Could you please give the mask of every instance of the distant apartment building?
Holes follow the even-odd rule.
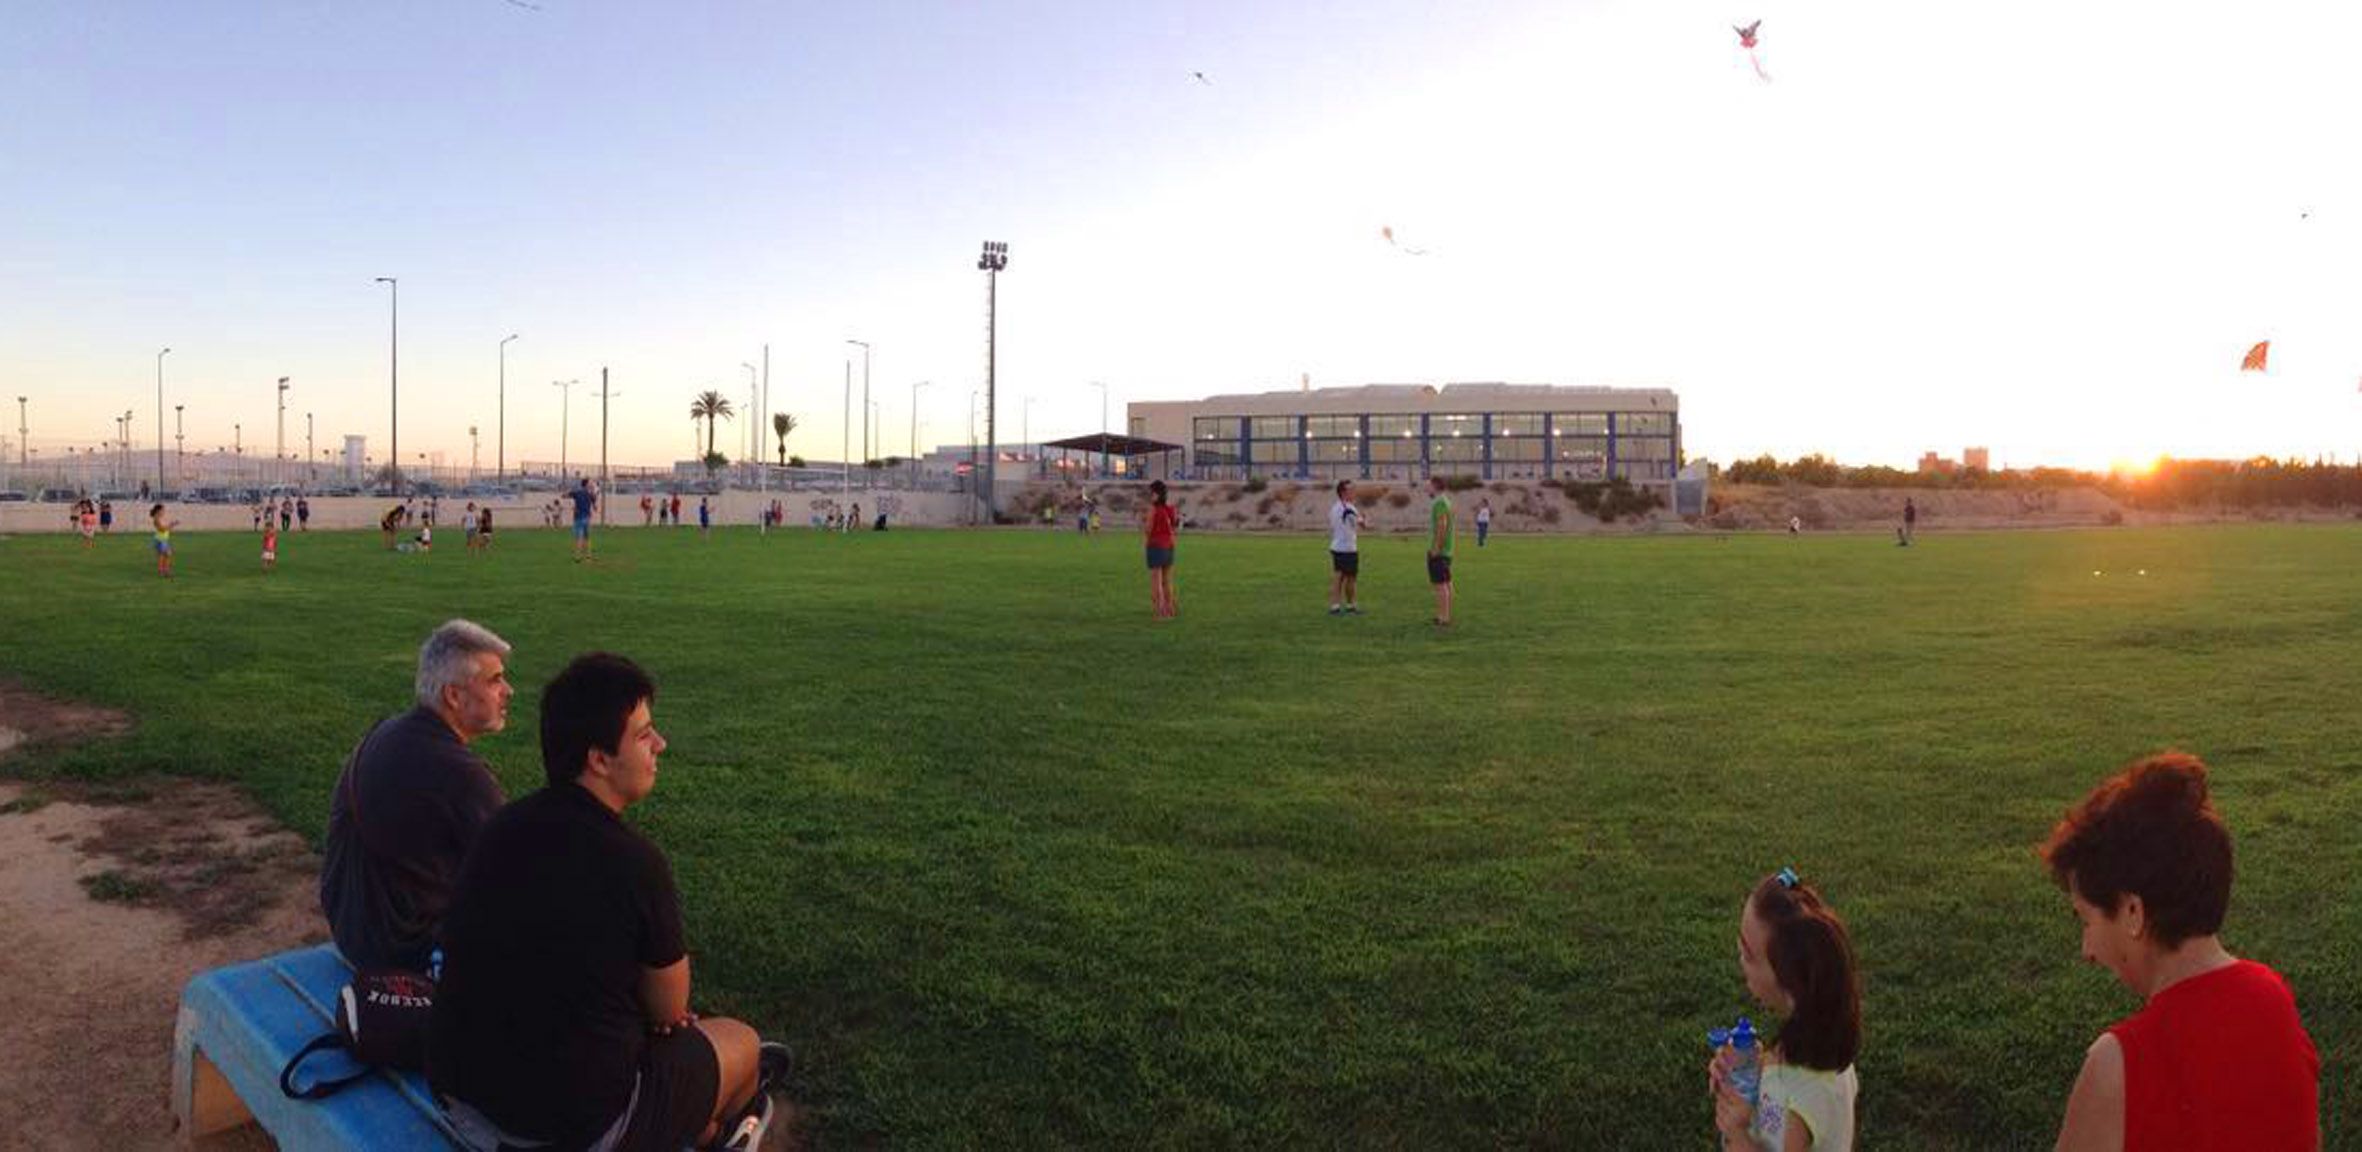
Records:
[[[1982,471],[1990,471],[1990,456],[1989,449],[1984,447],[1968,447],[1963,450],[1962,464],[1964,468]]]

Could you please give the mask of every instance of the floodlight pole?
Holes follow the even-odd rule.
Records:
[[[742,362],[740,366],[749,372],[749,404],[750,410],[746,433],[742,437],[742,465],[751,445],[759,443],[761,416],[761,397],[758,368],[752,363]]]
[[[607,367],[602,366],[599,397],[601,402],[600,465],[600,490],[598,503],[602,527],[608,523],[609,490],[610,484],[608,461],[608,399],[621,394],[610,390]]]
[[[391,291],[390,296],[389,358],[391,399],[389,460],[394,497],[400,497],[402,489],[398,435],[398,277],[377,277],[374,281],[388,284]]]
[[[568,466],[568,449],[570,410],[570,388],[580,380],[571,379],[566,381],[552,381],[553,386],[561,387],[562,395],[561,444],[561,455],[559,479],[562,485],[567,478]]]
[[[755,418],[758,429],[758,443],[760,432],[770,425],[769,404],[770,383],[769,378],[769,345],[765,343],[762,350],[761,395],[763,401]],[[768,471],[763,464],[763,453],[758,449],[756,456],[756,468],[759,493],[767,492]]]
[[[988,286],[987,315],[987,363],[985,397],[985,417],[986,439],[984,505],[987,523],[998,522],[994,510],[997,452],[995,415],[997,339],[997,273],[1007,267],[1007,243],[984,242],[977,268],[987,272]]]
[[[176,447],[175,457],[176,473],[186,476],[184,424],[184,405],[174,404],[175,420],[174,438]]]
[[[314,449],[314,413],[306,412],[306,432],[307,486],[317,483],[316,455]]]
[[[274,467],[278,482],[283,485],[286,481],[286,472],[284,462],[284,437],[285,395],[289,388],[290,377],[279,377],[277,383],[277,425],[275,434]]]
[[[916,445],[917,410],[918,392],[931,384],[927,380],[912,384],[912,396],[910,446],[913,491],[917,490],[918,472]]]
[[[163,405],[163,358],[173,350],[167,347],[160,350],[156,356],[157,372],[157,424],[158,432],[157,455],[157,483],[156,490],[159,494],[166,489],[162,445],[162,429],[161,416]],[[20,396],[20,441],[23,433],[21,407],[24,399]]]
[[[849,359],[845,362],[843,407],[840,454],[842,458],[841,498],[849,502],[850,482],[850,438],[851,364]]]
[[[505,355],[506,345],[518,338],[518,334],[511,334],[498,342],[499,373],[496,439],[496,478],[505,479]]]

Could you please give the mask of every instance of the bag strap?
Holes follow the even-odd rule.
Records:
[[[310,1041],[294,1055],[282,1071],[279,1082],[283,1093],[291,1099],[315,1100],[327,1097],[368,1076],[372,1070],[365,1066],[359,1071],[339,1078],[322,1079],[300,1090],[294,1086],[296,1071],[306,1058],[316,1052],[335,1050],[353,1052],[353,1043],[340,1031],[331,1031]]]

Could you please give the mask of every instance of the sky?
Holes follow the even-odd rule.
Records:
[[[0,56],[0,401],[26,396],[34,447],[98,442],[129,409],[137,440],[154,443],[159,348],[166,410],[184,404],[188,444],[270,451],[278,377],[287,377],[290,451],[313,413],[321,447],[357,432],[382,454],[389,423],[390,277],[398,277],[401,446],[465,466],[475,425],[484,468],[495,462],[504,335],[506,460],[596,459],[601,371],[608,373],[611,460],[655,465],[690,455],[692,398],[716,388],[741,409],[716,446],[738,456],[750,377],[768,345],[772,409],[797,416],[789,451],[831,460],[859,414],[864,339],[882,453],[965,440],[986,357],[982,240],[1010,245],[998,296],[1000,439],[1086,434],[1133,402],[1335,384],[1483,381],[1674,388],[1691,457],[1830,454],[1850,463],[1911,464],[1922,451],[1989,445],[1997,464],[2099,466],[2173,456],[2340,456],[2362,453],[2362,154],[2353,144],[2362,6],[2267,0],[2234,5],[1603,0],[1469,2],[1169,0],[845,4],[414,0],[402,3],[8,0]],[[1762,19],[1759,78],[1731,26]],[[2255,341],[2273,342],[2268,372],[2236,370]]]

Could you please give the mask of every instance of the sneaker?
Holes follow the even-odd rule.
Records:
[[[1334,616],[1343,614],[1345,610],[1341,605],[1335,604],[1331,604],[1328,608],[1328,614]]]
[[[776,1114],[773,1093],[782,1090],[794,1067],[794,1051],[781,1042],[764,1042],[759,1048],[757,1092],[745,1111],[733,1122],[725,1126],[723,1134],[715,1146],[725,1152],[756,1152]]]
[[[1344,607],[1344,613],[1352,615],[1359,615],[1363,614],[1361,609],[1356,605],[1349,604]]]
[[[724,1136],[715,1146],[723,1152],[757,1152],[775,1112],[775,1106],[767,1093],[759,1093],[746,1112],[729,1128]]]

